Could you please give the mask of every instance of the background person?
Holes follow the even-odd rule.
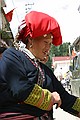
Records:
[[[0,41],[0,59],[2,57],[2,53],[9,47],[5,41],[1,40]]]
[[[63,87],[59,81],[57,79],[51,70],[44,64],[41,61],[46,57],[50,50],[51,44],[58,45],[62,44],[62,39],[60,31],[60,28],[56,20],[48,15],[40,12],[32,11],[25,16],[25,20],[21,21],[23,22],[19,27],[19,32],[17,35],[16,40],[20,40],[24,43],[26,44],[26,49],[25,47],[21,50],[23,51],[14,48],[10,48],[6,50],[3,54],[3,56],[0,62],[0,73],[1,71],[0,78],[0,85],[2,89],[1,88],[0,95],[0,119],[2,119],[6,118],[6,120],[10,120],[13,118],[20,120],[34,120],[35,118],[38,120],[52,120],[53,118],[53,105],[56,104],[66,111],[70,113],[80,117],[79,115],[80,109],[80,98],[74,96],[69,94]]]
[[[2,53],[8,48],[2,47],[0,47],[0,58],[2,57]]]

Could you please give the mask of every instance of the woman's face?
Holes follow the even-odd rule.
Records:
[[[43,60],[46,56],[47,58],[47,56],[49,53],[52,41],[51,34],[48,34],[46,37],[42,36],[32,40],[32,48],[30,50],[34,55],[35,57],[41,60]]]

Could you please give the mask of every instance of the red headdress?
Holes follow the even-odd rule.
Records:
[[[20,24],[18,31],[19,29],[19,35],[18,39],[22,40],[25,44],[25,39],[29,34],[31,38],[34,38],[45,35],[46,34],[52,33],[53,39],[52,43],[57,46],[58,45],[62,44],[62,38],[59,25],[57,21],[52,17],[44,13],[35,11],[33,11],[29,12],[27,15],[26,13],[25,20],[23,20],[21,26]]]

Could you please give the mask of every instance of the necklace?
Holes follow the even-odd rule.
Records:
[[[37,69],[38,67],[39,72],[38,73],[38,79],[37,84],[42,87],[43,87],[43,83],[45,80],[44,72],[43,71],[40,65],[39,59],[38,61],[36,58],[32,60],[28,55],[23,52],[25,55],[31,62]]]

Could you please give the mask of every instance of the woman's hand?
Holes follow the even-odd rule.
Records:
[[[61,99],[59,94],[56,92],[52,92],[54,93],[51,93],[53,97],[53,100],[54,104],[57,104],[57,107],[60,107],[61,103]]]
[[[80,113],[79,111],[78,116],[80,119]]]

